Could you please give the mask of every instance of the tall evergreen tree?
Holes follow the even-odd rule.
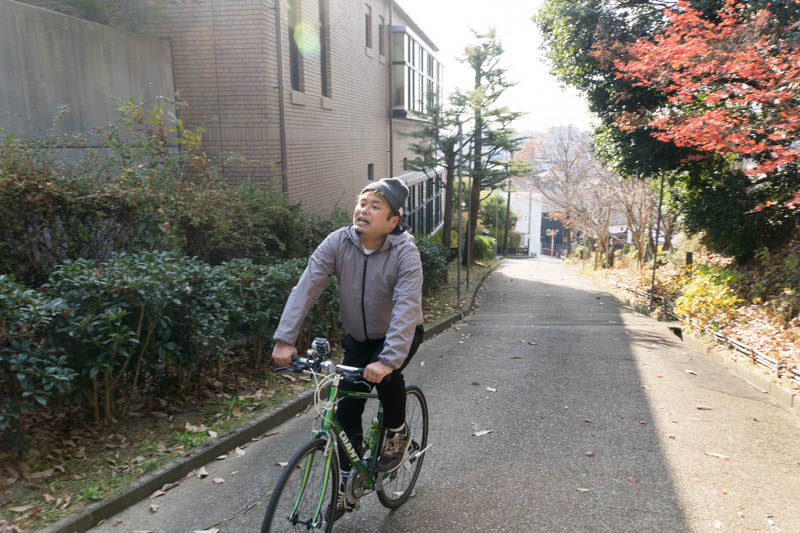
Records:
[[[486,34],[475,33],[476,43],[465,47],[465,55],[461,60],[470,66],[474,75],[473,89],[466,93],[461,92],[458,96],[468,102],[472,112],[472,143],[471,147],[469,237],[467,244],[468,252],[463,258],[474,257],[473,252],[479,214],[482,190],[494,191],[509,175],[509,165],[506,159],[521,147],[522,138],[517,137],[515,131],[510,127],[513,122],[521,117],[523,113],[510,111],[508,107],[500,105],[498,101],[505,91],[516,84],[505,79],[506,70],[500,66],[503,48],[496,36],[495,28],[491,28]]]

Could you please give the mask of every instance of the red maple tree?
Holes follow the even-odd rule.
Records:
[[[790,32],[797,31],[799,23],[785,28],[768,10],[749,11],[744,3],[728,0],[713,22],[703,17],[701,12],[691,8],[686,0],[680,0],[676,8],[666,11],[668,22],[663,33],[649,39],[641,39],[626,47],[624,57],[615,61],[618,77],[628,79],[636,85],[653,87],[668,96],[668,104],[658,109],[624,114],[618,117],[615,125],[628,131],[647,125],[656,138],[703,152],[725,155],[753,161],[749,175],[764,175],[800,159],[800,145],[796,140],[800,133],[800,46]],[[785,205],[795,208],[800,195]]]

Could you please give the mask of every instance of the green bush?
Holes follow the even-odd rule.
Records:
[[[24,140],[9,134],[0,140],[0,273],[13,273],[18,280],[35,287],[46,281],[54,266],[64,261],[81,257],[105,260],[115,252],[174,248],[166,214],[186,197],[188,192],[220,182],[216,169],[206,158],[201,149],[201,130],[188,130],[169,110],[178,103],[169,101],[135,103],[132,99],[117,101],[120,117],[88,135],[60,135],[52,133],[41,138]],[[65,146],[99,146],[84,150],[81,160],[73,162],[64,161],[60,156]],[[59,116],[69,112],[66,108],[59,111]],[[174,149],[175,143],[181,147],[180,152]]]
[[[159,210],[161,199],[149,189],[131,186],[125,178],[111,176],[101,179],[78,174],[77,169],[54,158],[46,145],[34,140],[29,141],[8,135],[0,145],[0,272],[10,273],[27,284],[38,285],[46,280],[52,268],[62,261],[79,257],[107,258],[113,251],[130,250],[156,246],[165,240],[163,215]]]
[[[161,385],[171,372],[178,378],[182,386],[186,386],[192,370],[215,360],[222,353],[231,305],[223,283],[208,264],[170,252],[144,252],[136,254],[116,254],[105,262],[83,259],[68,261],[58,267],[45,288],[65,301],[62,311],[55,318],[58,345],[67,350],[69,365],[77,375],[77,386],[87,397],[96,419],[110,420],[119,408],[117,390],[125,386],[130,401],[145,376]]]
[[[310,254],[306,235],[310,233],[305,216],[299,207],[291,205],[286,194],[264,191],[251,183],[237,187],[221,185],[217,187],[194,191],[187,199],[173,208],[170,217],[184,254],[197,257],[211,264],[217,264],[237,258],[247,258],[257,263],[266,264]]]
[[[447,283],[447,251],[441,243],[427,238],[417,238],[416,243],[420,254],[423,273],[423,291],[428,292]]]
[[[492,238],[487,236],[479,235],[475,237],[474,246],[474,260],[483,260],[492,259],[495,257],[496,241]]]
[[[73,374],[66,363],[66,358],[60,346],[46,343],[50,332],[52,315],[63,305],[61,301],[47,298],[17,283],[7,275],[0,275],[0,434],[6,442],[12,436],[22,436],[25,428],[18,425],[21,410],[35,404],[46,405],[55,394],[68,391]],[[20,441],[11,443],[19,446]]]
[[[720,319],[729,319],[734,315],[737,304],[741,301],[737,296],[734,288],[740,278],[740,274],[734,270],[711,265],[698,265],[696,270],[691,279],[684,287],[681,295],[675,302],[675,308],[678,314],[684,317],[684,321],[689,325],[701,328],[707,326],[717,328]]]
[[[262,367],[264,353],[279,322],[284,305],[292,289],[299,279],[307,263],[307,259],[295,259],[269,266],[256,264],[246,259],[237,259],[221,265],[218,270],[225,281],[233,306],[231,318],[231,336],[244,340],[252,346],[257,369]],[[297,342],[299,349],[309,345],[314,337],[329,337],[338,331],[338,283],[334,278],[310,311],[304,323]]]

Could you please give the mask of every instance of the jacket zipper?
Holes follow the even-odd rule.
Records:
[[[366,284],[367,264],[370,256],[365,254],[365,259],[362,277],[361,305],[365,340],[369,339],[367,332],[367,325],[365,307],[365,292]]]

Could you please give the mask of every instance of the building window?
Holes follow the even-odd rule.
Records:
[[[371,6],[365,4],[365,31],[366,47],[371,49],[373,47],[372,32],[372,10]]]
[[[303,58],[299,49],[295,36],[295,31],[298,27],[301,19],[300,8],[300,0],[288,0],[288,28],[290,69],[291,85],[292,90],[302,92],[304,91],[303,74]]]
[[[374,181],[374,163],[369,163],[368,166],[367,170],[368,174],[368,180],[370,181]]]
[[[393,97],[392,105],[394,117],[422,118],[431,113],[441,100],[441,66],[433,54],[416,36],[402,29],[391,30],[391,36],[392,41]]]
[[[385,56],[386,53],[385,48],[385,33],[384,20],[382,16],[378,16],[378,42],[379,56]]]
[[[321,93],[323,97],[331,98],[330,52],[330,30],[329,7],[329,0],[319,0],[319,24],[320,46],[321,89]]]

